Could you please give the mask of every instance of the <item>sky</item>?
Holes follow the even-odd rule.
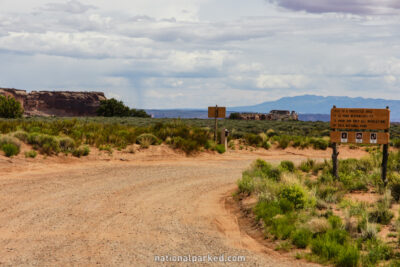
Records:
[[[109,98],[114,97],[135,108],[205,108],[210,105],[231,106],[245,106],[278,99],[282,97],[309,94],[328,96],[340,96],[400,99],[400,1],[396,0],[148,0],[66,0],[0,0],[0,87],[36,90],[103,91]]]

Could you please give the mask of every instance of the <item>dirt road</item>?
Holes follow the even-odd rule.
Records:
[[[224,200],[235,188],[235,182],[241,176],[241,172],[255,159],[259,157],[275,161],[285,158],[299,160],[308,157],[288,151],[276,155],[269,153],[259,154],[230,154],[219,156],[185,158],[178,156],[161,160],[154,156],[149,157],[104,161],[83,161],[79,163],[32,163],[22,168],[0,160],[0,265],[53,266],[152,266],[160,264],[154,261],[157,255],[240,256],[246,256],[246,262],[238,264],[249,266],[301,266],[310,265],[279,254],[262,246],[239,229],[236,217],[226,209]],[[223,264],[212,262],[217,265]]]

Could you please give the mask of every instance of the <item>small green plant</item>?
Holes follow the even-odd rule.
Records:
[[[158,142],[158,138],[154,135],[150,133],[144,133],[137,137],[137,141],[141,147],[142,148],[148,148],[152,145],[156,144]],[[176,142],[175,140],[174,142]]]
[[[283,170],[290,172],[294,172],[295,170],[295,166],[293,162],[291,161],[281,161],[280,166]]]
[[[37,154],[38,153],[34,150],[30,150],[30,151],[25,152],[25,157],[28,158],[36,158]]]
[[[299,167],[300,170],[307,173],[311,171],[314,167],[315,165],[315,161],[310,159],[309,159],[306,161],[301,162],[300,166]]]
[[[84,156],[88,156],[90,152],[90,150],[88,146],[81,146],[77,148],[72,152],[72,154],[73,156],[78,157]]]
[[[226,152],[225,147],[225,145],[221,144],[219,144],[215,146],[216,151],[220,154],[222,154]]]
[[[303,209],[306,203],[306,198],[304,190],[299,185],[293,184],[295,185],[288,185],[284,186],[279,194],[280,199],[285,199],[292,203],[295,209]]]
[[[12,143],[6,143],[1,146],[1,151],[2,149],[6,157],[11,157],[19,154],[20,151],[18,146]]]
[[[23,142],[27,142],[28,138],[28,133],[24,131],[17,131],[15,132],[11,135]]]
[[[99,148],[100,151],[105,151],[109,153],[111,155],[113,152],[113,150],[111,146],[109,145],[100,145]]]
[[[251,194],[254,190],[255,187],[253,178],[247,175],[243,175],[242,179],[238,180],[237,184],[238,184],[239,193],[244,193]]]
[[[292,241],[295,246],[299,248],[306,248],[309,244],[311,240],[312,236],[312,232],[310,230],[306,229],[299,229],[295,231],[292,236]]]
[[[72,138],[68,137],[61,137],[58,139],[59,145],[59,146],[62,152],[67,152],[65,153],[71,152],[75,149],[76,145],[75,141]]]

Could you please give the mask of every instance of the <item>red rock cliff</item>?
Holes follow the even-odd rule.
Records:
[[[100,101],[106,99],[104,93],[100,92],[82,92],[60,91],[33,91],[29,94],[24,90],[0,88],[0,94],[2,95],[11,96],[17,99],[23,106],[26,115],[51,116],[96,116],[96,111],[100,104]]]

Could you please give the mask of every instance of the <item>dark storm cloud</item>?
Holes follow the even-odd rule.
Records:
[[[348,13],[362,15],[368,15],[388,13],[392,12],[396,9],[400,9],[400,3],[396,1],[392,0],[266,0],[269,2],[274,3],[280,6],[291,10],[298,11],[305,11],[311,13],[327,13],[331,12],[344,13]]]

